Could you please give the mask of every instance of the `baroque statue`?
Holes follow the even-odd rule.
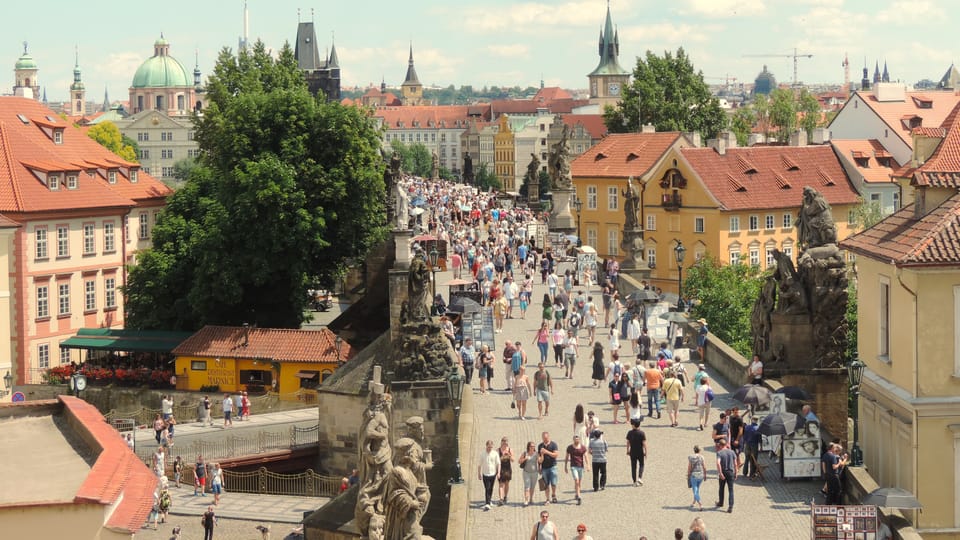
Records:
[[[474,179],[473,160],[469,152],[465,152],[463,156],[463,181],[466,183],[471,185],[474,184]]]
[[[408,274],[408,298],[404,303],[401,309],[401,323],[416,323],[430,320],[430,306],[431,302],[430,291],[431,271],[421,251],[411,262]]]
[[[830,206],[820,193],[808,186],[803,188],[803,202],[797,221],[798,240],[801,248],[801,252],[807,249],[837,243],[837,232]]]
[[[385,523],[384,540],[409,540],[422,538],[422,528],[420,521],[429,501],[429,491],[421,489],[419,478],[423,472],[423,452],[419,444],[411,438],[403,437],[395,443],[395,456],[393,468],[388,472],[385,484],[384,497]]]
[[[625,218],[624,225],[624,230],[627,231],[640,228],[639,219],[640,195],[639,189],[633,182],[632,176],[627,179],[627,186],[626,190],[622,192],[624,199],[624,214]]]
[[[550,176],[553,189],[572,189],[573,186],[570,165],[569,139],[570,129],[569,125],[564,125],[562,130],[561,139],[551,147],[551,151],[548,160],[548,171]]]
[[[372,522],[376,516],[380,516],[380,525],[382,529],[382,518],[384,514],[383,494],[387,477],[393,466],[388,417],[391,409],[391,395],[384,393],[371,392],[369,405],[364,412],[359,434],[359,491],[354,515],[356,525],[363,538],[377,538],[376,529]]]
[[[449,341],[443,333],[441,325],[430,316],[430,307],[432,300],[430,293],[431,270],[421,250],[412,260],[407,275],[407,299],[401,303],[399,322],[400,326],[392,342],[389,363],[394,380],[408,381],[434,379],[443,377],[455,362],[456,356]]]

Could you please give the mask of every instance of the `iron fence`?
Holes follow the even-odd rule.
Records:
[[[248,436],[232,436],[220,439],[206,440],[195,440],[189,443],[177,444],[168,454],[177,453],[188,456],[203,455],[204,459],[211,462],[225,459],[256,455],[268,452],[314,446],[318,444],[319,424],[306,428],[291,426],[285,431],[259,431]],[[137,452],[138,456],[149,466],[152,462],[155,445],[143,445]],[[172,460],[168,460],[168,467]]]

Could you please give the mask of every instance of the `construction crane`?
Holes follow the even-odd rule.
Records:
[[[703,76],[703,79],[707,80],[711,80],[724,81],[725,86],[729,87],[731,82],[736,83],[737,79],[738,78],[727,75],[722,77],[714,76]]]
[[[793,49],[793,54],[752,54],[742,55],[745,57],[768,57],[793,58],[793,85],[794,87],[798,86],[798,58],[812,58],[813,54],[806,54],[798,53],[796,48]]]

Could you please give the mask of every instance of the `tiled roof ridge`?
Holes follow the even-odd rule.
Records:
[[[928,262],[929,257],[923,255],[933,249],[937,249],[936,243],[950,227],[955,229],[960,215],[960,193],[953,196],[921,219],[932,218],[941,210],[943,214],[937,220],[918,240],[913,248],[909,250],[903,258],[903,262]],[[954,234],[954,239],[958,235]]]
[[[8,138],[6,126],[5,122],[0,121],[0,144],[3,148],[3,165],[5,165],[9,174],[11,187],[15,204],[15,211],[23,211],[24,209],[22,196],[17,179],[16,167],[13,164],[13,157],[11,153],[11,149]]]

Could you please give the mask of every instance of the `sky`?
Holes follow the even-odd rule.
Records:
[[[295,38],[298,19],[314,21],[321,48],[335,41],[342,72],[342,87],[367,86],[385,80],[389,86],[399,86],[404,77],[411,42],[418,76],[426,86],[539,86],[541,78],[546,85],[585,90],[588,75],[598,64],[597,44],[607,8],[607,0],[415,0],[406,4],[376,0],[362,3],[291,0],[248,0],[250,37],[275,50]],[[814,56],[798,59],[799,80],[805,83],[843,84],[843,57],[849,57],[851,81],[860,81],[865,59],[872,75],[875,62],[888,63],[891,79],[911,84],[925,78],[939,80],[953,61],[957,11],[941,0],[610,0],[611,15],[620,35],[620,64],[631,72],[637,57],[683,47],[709,83],[752,82],[765,63],[780,83],[792,81],[793,51]],[[243,26],[243,0],[166,0],[155,4],[112,0],[39,0],[35,2],[4,3],[0,31],[0,61],[8,64],[7,81],[0,80],[0,95],[12,92],[14,65],[26,42],[40,69],[38,77],[52,102],[66,99],[77,50],[89,101],[101,101],[106,87],[112,100],[125,100],[135,71],[153,52],[153,43],[162,33],[171,45],[170,53],[192,74],[196,53],[205,78],[223,46],[236,50]]]

